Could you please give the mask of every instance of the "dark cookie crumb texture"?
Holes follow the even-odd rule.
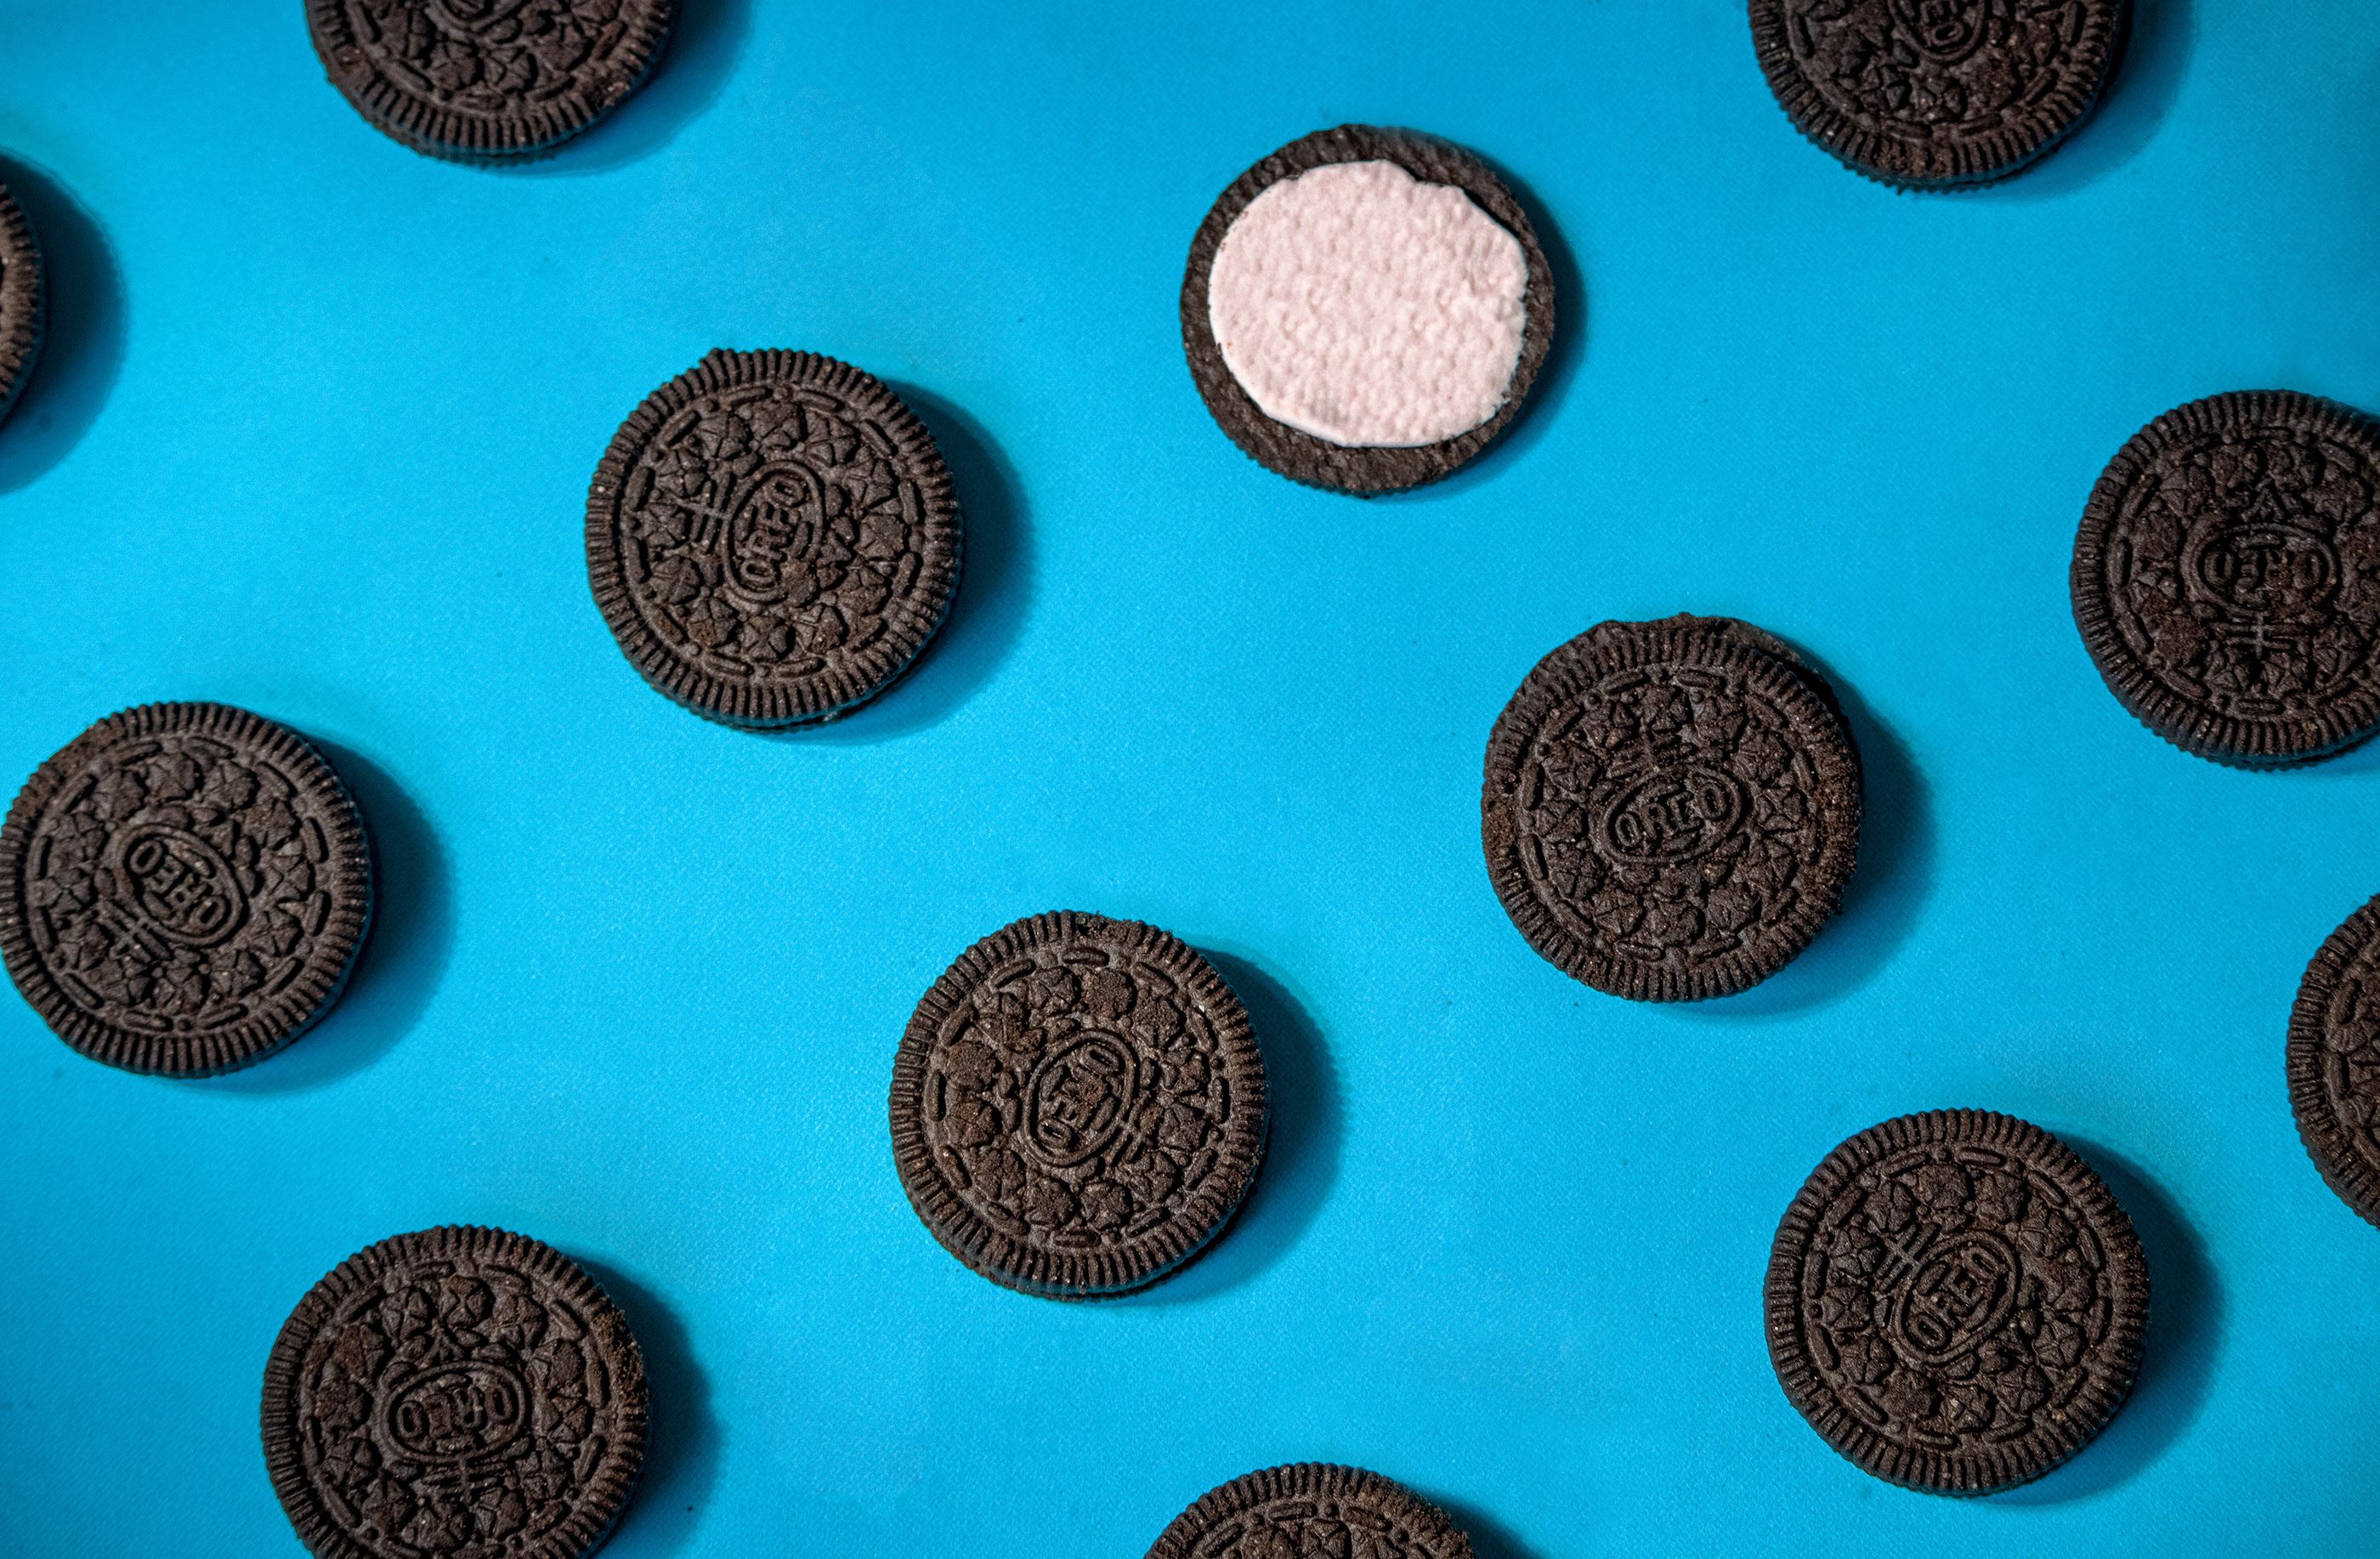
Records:
[[[2380,728],[2380,425],[2357,411],[2289,392],[2244,392],[2193,402],[2159,418],[2125,445],[2095,485],[2078,532],[2070,580],[2074,617],[2088,651],[2119,701],[2153,730],[2192,753],[2240,767],[2275,767],[2319,760],[2360,743]]]
[[[0,829],[0,953],[18,989],[55,1031],[86,1056],[129,1070],[188,1077],[249,1065],[287,1042],[328,1009],[345,985],[370,922],[371,872],[362,818],[346,790],[315,749],[294,733],[247,712],[217,704],[145,705],[102,720],[42,765],[20,791]]]
[[[2380,897],[2357,909],[2322,945],[2303,976],[2289,1021],[2286,1053],[2290,1103],[2302,1143],[2328,1186],[2362,1218],[2380,1225]]]
[[[1836,911],[1856,860],[1862,806],[1860,761],[1830,687],[1772,635],[1726,619],[1679,617],[1653,623],[1605,623],[1552,652],[1524,680],[1490,735],[1482,793],[1482,840],[1491,880],[1513,924],[1548,961],[1601,992],[1637,1000],[1692,1000],[1738,993],[1771,976],[1804,949]]]
[[[485,163],[528,159],[550,152],[615,109],[643,83],[662,52],[675,21],[679,0],[306,0],[310,34],[331,80],[367,121],[417,152],[455,161]]]
[[[907,1028],[895,1062],[891,1100],[892,1138],[900,1177],[915,1210],[937,1239],[970,1268],[1002,1285],[1042,1296],[1077,1299],[1131,1292],[1171,1273],[1220,1233],[1252,1186],[1266,1145],[1268,1104],[1265,1067],[1244,1009],[1218,973],[1191,948],[1156,927],[1062,911],[1015,922],[970,947],[925,995]]]
[[[1169,1526],[1148,1554],[1149,1559],[1472,1559],[1473,1548],[1445,1511],[1382,1475],[1347,1467],[1307,1463],[1273,1468],[1242,1476],[1208,1492]]]
[[[914,664],[941,626],[959,585],[964,535],[948,470],[926,428],[887,387],[856,368],[810,353],[717,351],[649,396],[618,431],[590,483],[585,540],[592,594],[627,659],[655,688],[699,714],[743,727],[779,728],[835,719],[884,690]]]
[[[574,1559],[598,1547],[622,1512],[641,1469],[648,1430],[648,1393],[640,1353],[623,1316],[587,1273],[540,1242],[489,1228],[447,1227],[392,1237],[351,1257],[316,1285],[284,1325],[265,1370],[261,1435],[273,1486],[303,1542],[323,1559]]]
[[[1751,27],[1759,61],[1776,99],[1803,135],[1858,172],[1899,188],[1935,189],[1976,185],[2010,177],[2045,154],[2086,119],[2102,94],[2124,47],[2131,21],[2126,0],[1749,0]]]
[[[1933,1492],[1977,1495],[2025,1482],[2049,1470],[2090,1441],[2122,1405],[2135,1382],[2149,1296],[2146,1265],[2132,1226],[2097,1175],[2058,1139],[2023,1121],[1985,1111],[1943,1111],[1897,1117],[1841,1144],[1812,1175],[1779,1225],[1766,1287],[1769,1356],[1789,1400],[1836,1451],[1877,1478]]]
[[[38,361],[45,333],[46,290],[41,252],[28,220],[5,186],[0,186],[0,420],[5,420]]]
[[[1181,296],[1182,337],[1193,378],[1214,420],[1244,452],[1273,472],[1307,485],[1342,493],[1371,494],[1407,489],[1444,479],[1482,453],[1519,415],[1549,349],[1556,321],[1552,272],[1528,218],[1512,194],[1484,161],[1459,147],[1406,131],[1352,125],[1312,134],[1285,146],[1248,169],[1220,195],[1194,237]],[[1260,193],[1274,183],[1325,165],[1359,161],[1392,162],[1417,180],[1457,188],[1520,242],[1527,263],[1523,346],[1505,400],[1491,419],[1455,438],[1418,447],[1351,447],[1331,443],[1274,420],[1258,408],[1232,375],[1211,332],[1208,285],[1216,252],[1232,225]]]

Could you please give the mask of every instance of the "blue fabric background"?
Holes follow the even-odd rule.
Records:
[[[0,0],[0,146],[57,271],[52,351],[0,447],[0,785],[115,708],[158,698],[234,700],[319,737],[364,798],[382,850],[385,919],[345,1005],[281,1058],[205,1084],[136,1078],[80,1060],[0,995],[0,1553],[102,1556],[296,1554],[256,1446],[259,1378],[276,1327],[317,1276],[369,1240],[451,1220],[515,1226],[586,1260],[620,1296],[653,1360],[659,1441],[616,1555],[1132,1556],[1211,1483],[1287,1458],[1362,1462],[1454,1506],[1488,1559],[1720,1553],[2369,1553],[2380,1362],[2380,1238],[2325,1189],[2293,1137],[2280,1057],[2294,983],[2321,938],[2380,884],[2380,751],[2283,776],[2227,773],[2142,732],[2103,689],[2069,620],[2064,570],[2084,495],[2123,439],[2173,404],[2228,388],[2288,385],[2380,408],[2380,9],[2360,0],[2142,0],[2135,50],[2106,108],[2071,145],[2006,188],[1949,199],[1890,194],[1802,142],[1767,96],[1735,0],[1135,4],[690,0],[676,51],[640,100],[550,164],[494,173],[422,160],[368,128],[322,79],[295,0]],[[1738,614],[1801,641],[1836,672],[1868,759],[1872,822],[1848,914],[1779,979],[1733,1001],[1663,1009],[1604,999],[1536,959],[1503,918],[1480,864],[1475,797],[1488,725],[1537,656],[1597,619]],[[1246,996],[1279,1083],[1274,1157],[1240,1226],[1196,1268],[1138,1299],[1084,1308],[1018,1297],[963,1271],[917,1225],[892,1172],[884,1111],[892,1053],[917,996],[974,937],[1058,906],[1149,919],[1208,950]],[[1777,1215],[1839,1139],[1905,1109],[2006,1109],[2062,1133],[2109,1177],[2146,1238],[2157,1297],[2138,1396],[2100,1442],[2038,1486],[1971,1504],[1895,1491],[1839,1461],[1784,1403],[1763,1352],[1759,1285]],[[646,392],[717,345],[825,350],[893,381],[941,436],[970,517],[970,575],[943,643],[894,697],[833,730],[772,740],[707,725],[645,688],[589,603],[580,541],[585,483],[613,429]],[[1559,242],[1562,337],[1516,435],[1444,486],[1368,505],[1297,489],[1247,462],[1208,420],[1181,360],[1174,300],[1190,233],[1225,183],[1278,143],[1351,118],[1443,133],[1505,167]]]

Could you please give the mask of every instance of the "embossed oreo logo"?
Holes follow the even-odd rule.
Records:
[[[1973,53],[1985,38],[1988,7],[1985,0],[1891,0],[1891,14],[1921,53],[1940,64],[1955,64]]]
[[[525,1431],[529,1422],[528,1386],[512,1368],[493,1361],[476,1360],[427,1371],[391,1395],[382,1422],[390,1443],[408,1456],[428,1461],[468,1463],[497,1454]]]
[[[1891,1295],[1885,1323],[1896,1351],[1912,1363],[1924,1368],[1941,1367],[1965,1356],[1994,1335],[2014,1309],[2022,1273],[2014,1251],[1997,1235],[1978,1228],[1940,1244],[1919,1261],[1906,1283]]]
[[[1742,788],[1730,775],[1702,764],[1680,764],[1659,769],[1631,783],[1604,809],[1597,822],[1597,842],[1604,855],[1633,864],[1663,864],[1694,859],[1708,853],[1742,827],[1748,809]]]
[[[797,566],[812,557],[824,532],[824,503],[818,481],[800,467],[783,466],[766,470],[747,492],[722,532],[722,544],[726,576],[742,591],[758,601],[772,601],[788,593]]]
[[[2224,518],[2198,528],[2191,537],[2183,568],[2196,593],[2242,615],[2289,617],[2317,608],[2332,595],[2340,579],[2340,563],[2327,538],[2272,516],[2256,513],[2239,522]]]
[[[181,830],[153,824],[128,832],[119,842],[115,852],[116,871],[127,901],[147,923],[168,939],[192,946],[213,945],[233,934],[247,918],[247,904],[229,865],[208,842]]]
[[[1025,1124],[1026,1141],[1046,1163],[1062,1168],[1096,1156],[1114,1139],[1126,1120],[1135,1091],[1136,1068],[1131,1050],[1121,1041],[1106,1034],[1088,1032],[1055,1052],[1036,1070],[1026,1090]]]

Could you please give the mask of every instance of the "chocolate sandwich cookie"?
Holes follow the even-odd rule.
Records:
[[[2013,175],[2046,152],[2082,122],[2098,102],[2122,51],[2129,27],[2128,0],[1749,0],[1755,46],[1773,95],[1803,135],[1849,166],[1880,181],[1910,189],[1937,189],[1985,183]]]
[[[1409,132],[1349,125],[1300,139],[1246,170],[1216,201],[1193,240],[1180,303],[1184,340],[1192,375],[1214,419],[1243,450],[1274,472],[1318,487],[1362,494],[1409,488],[1442,479],[1481,453],[1516,417],[1549,349],[1555,319],[1552,273],[1522,207],[1486,163],[1462,149]]]
[[[261,1436],[268,1470],[282,1505],[310,1552],[325,1559],[575,1559],[598,1548],[618,1519],[641,1469],[648,1431],[648,1391],[640,1352],[624,1317],[586,1272],[537,1240],[485,1227],[444,1227],[387,1238],[349,1258],[312,1287],[282,1328],[264,1372]]]
[[[1147,1559],[1285,1559],[1328,1555],[1350,1559],[1472,1559],[1473,1548],[1446,1512],[1391,1480],[1366,1470],[1325,1464],[1296,1464],[1249,1473],[1208,1492],[1170,1525],[1149,1552]]]
[[[962,525],[949,474],[928,430],[887,387],[859,369],[801,351],[717,352],[652,393],[618,430],[589,486],[586,542],[592,594],[628,660],[654,688],[698,713],[735,725],[767,729],[832,720],[880,693],[911,666],[942,623],[957,589],[962,561]]]
[[[212,703],[153,703],[102,719],[41,766],[20,791],[0,827],[0,956],[18,991],[57,1034],[87,1056],[128,1070],[189,1078],[244,1066],[279,1049],[325,1012],[345,986],[370,925],[372,881],[365,830],[355,801],[322,756],[296,733],[245,711]]]
[[[546,152],[603,118],[642,85],[663,49],[677,15],[678,0],[306,0],[310,34],[331,80],[370,124],[415,151],[451,160],[483,163],[524,159]]]
[[[1244,1009],[1214,968],[1177,938],[1148,925],[1062,911],[1017,921],[970,947],[928,992],[907,1027],[894,1066],[890,1109],[895,1163],[910,1202],[934,1236],[965,1264],[1002,1285],[1056,1298],[1119,1295],[1154,1283],[1184,1263],[1222,1230],[1253,1184],[1267,1141],[1266,1069]]]
[[[2072,610],[2085,645],[2115,696],[2143,723],[2185,750],[2234,766],[2272,767],[2319,760],[2362,741],[2380,727],[2380,424],[2347,408],[2292,392],[2227,393],[2186,405],[2155,420],[2119,450],[2092,493],[2077,536],[2070,574]]]
[[[5,186],[0,186],[0,420],[5,420],[38,360],[45,332],[46,293],[41,251],[28,220]]]
[[[1863,801],[1860,761],[1831,688],[1775,636],[1730,620],[1683,616],[1650,623],[1606,623],[1556,649],[1531,672],[1497,722],[1488,743],[1482,795],[1482,840],[1491,882],[1514,925],[1546,959],[1597,990],[1636,1000],[1688,1000],[1736,993],[1769,977],[1805,948],[1837,909],[1856,859]]]
[[[2350,916],[2321,946],[2302,979],[2289,1021],[2286,1054],[2289,1095],[2301,1139],[2325,1182],[2365,1220],[2380,1224],[2380,898],[2375,898]]]
[[[1777,1231],[1765,1294],[1769,1356],[1789,1400],[1835,1450],[1875,1477],[1927,1492],[1980,1495],[2043,1475],[2095,1437],[2127,1398],[2136,1377],[2149,1295],[2146,1264],[2132,1225],[2098,1176],[2059,1140],[2024,1121],[1989,1112],[1957,1110],[1905,1115],[1862,1132],[1828,1155],[1790,1206]]]

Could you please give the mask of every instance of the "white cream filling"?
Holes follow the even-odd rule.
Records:
[[[1276,420],[1337,445],[1406,448],[1437,444],[1488,422],[1506,399],[1524,344],[1527,262],[1520,242],[1458,188],[1419,181],[1390,161],[1330,164],[1270,185],[1228,227],[1213,260],[1208,286],[1209,323],[1228,370],[1257,406]]]

